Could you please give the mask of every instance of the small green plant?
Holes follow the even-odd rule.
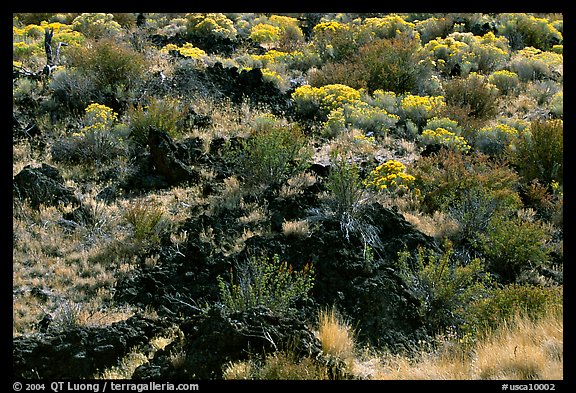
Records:
[[[326,183],[326,188],[329,193],[329,204],[336,216],[342,219],[346,216],[352,217],[356,216],[362,205],[365,199],[365,189],[363,185],[358,166],[339,150],[335,149],[330,152],[331,163],[330,170]]]
[[[549,184],[553,181],[557,181],[561,186],[563,183],[563,120],[559,119],[554,119],[550,120],[535,120],[529,126],[521,135],[517,143],[513,148],[513,156],[512,160],[520,173],[526,182],[537,179]]]
[[[271,258],[264,256],[251,258],[243,263],[237,265],[235,269],[230,269],[228,282],[220,274],[217,278],[221,300],[227,311],[231,313],[243,311],[259,305],[265,306],[274,312],[281,314],[295,311],[294,304],[297,300],[306,299],[314,284],[315,276],[314,266],[310,263],[305,264],[300,272],[295,270],[286,261],[282,261],[277,253]]]
[[[167,228],[168,221],[163,208],[153,204],[148,204],[141,200],[138,200],[127,207],[124,213],[124,218],[132,227],[135,240],[140,241],[150,241],[154,243],[158,242],[161,236]]]

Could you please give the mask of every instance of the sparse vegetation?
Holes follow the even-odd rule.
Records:
[[[563,371],[563,14],[520,13],[287,13],[13,13],[13,367],[21,378],[136,379],[353,380],[429,379],[494,380],[563,380]],[[40,344],[48,364],[36,364]]]

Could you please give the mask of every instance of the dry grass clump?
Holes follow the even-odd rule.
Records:
[[[354,357],[355,347],[354,333],[350,324],[339,315],[335,308],[320,311],[318,318],[318,337],[322,345],[323,352],[328,355],[344,360],[349,360]]]
[[[420,231],[439,240],[446,238],[453,238],[458,232],[460,228],[459,222],[445,213],[437,210],[431,215],[425,214],[418,212],[404,212],[403,214],[405,219],[416,227]]]
[[[289,221],[284,221],[282,224],[282,230],[284,235],[288,237],[292,237],[303,238],[309,236],[310,232],[309,224],[307,220],[293,220]]]

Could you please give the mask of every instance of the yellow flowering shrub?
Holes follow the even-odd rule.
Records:
[[[400,118],[398,115],[388,113],[386,110],[371,105],[363,101],[358,100],[350,104],[346,104],[330,112],[324,127],[328,134],[335,135],[344,130],[355,129],[359,129],[369,134],[384,135],[388,132],[388,130],[396,124]]]
[[[205,51],[192,45],[192,44],[187,42],[182,46],[180,47],[176,45],[171,43],[166,45],[162,48],[161,47],[161,52],[168,53],[173,50],[178,52],[182,56],[191,58],[196,59],[201,59],[207,56]]]
[[[478,71],[489,72],[499,68],[505,64],[508,59],[509,51],[508,40],[504,37],[495,35],[491,31],[482,36],[476,36],[469,32],[454,32],[449,34],[446,38],[439,38],[433,39],[426,43],[423,48],[423,53],[433,60],[433,64],[438,71],[449,75],[458,66],[460,70],[459,75],[464,76],[473,71]]]
[[[550,50],[552,45],[563,43],[562,26],[562,19],[552,22],[544,17],[538,17],[525,13],[500,13],[496,19],[496,27],[500,35],[509,38],[511,49],[518,50],[527,47],[534,47],[544,51]]]
[[[422,125],[429,119],[439,114],[446,106],[445,98],[442,96],[425,96],[406,94],[400,101],[400,107],[403,117],[412,121],[417,125]]]
[[[85,133],[93,131],[100,131],[109,130],[118,119],[118,115],[113,109],[101,104],[93,103],[86,107],[83,119],[84,126],[81,133]]]
[[[358,47],[355,41],[355,29],[352,25],[335,21],[321,22],[314,26],[312,30],[312,43],[320,55],[322,59],[331,59],[337,61],[342,60],[354,54]]]
[[[31,57],[45,57],[44,38],[46,29],[53,29],[54,33],[52,40],[54,47],[57,43],[61,42],[69,46],[79,46],[84,44],[86,37],[80,32],[72,30],[72,26],[57,22],[50,23],[43,21],[39,25],[33,24],[27,25],[23,27],[13,26],[13,60],[22,61]]]
[[[279,41],[281,32],[280,28],[266,23],[260,23],[252,26],[250,33],[249,38],[255,42],[264,46],[273,46],[273,44]]]
[[[360,91],[348,86],[340,84],[332,84],[316,88],[309,85],[304,85],[296,88],[291,97],[293,100],[297,111],[301,114],[309,115],[319,111],[321,117],[326,117],[331,111],[339,108],[347,104],[353,104],[361,100],[361,95]]]
[[[373,17],[365,18],[362,23],[359,30],[359,35],[366,37],[362,41],[365,41],[376,38],[381,39],[389,39],[395,37],[398,33],[410,31],[414,30],[415,24],[407,21],[402,16],[395,14],[391,14],[383,17]]]
[[[76,17],[72,22],[72,29],[81,33],[87,37],[97,38],[109,37],[120,33],[122,29],[119,23],[114,20],[114,16],[109,13],[83,13]]]
[[[236,39],[237,31],[232,20],[222,13],[190,13],[186,15],[186,30],[190,35],[198,37],[224,39]]]
[[[366,187],[378,190],[383,190],[410,189],[413,184],[415,177],[406,173],[405,172],[405,165],[395,160],[388,160],[371,171],[364,183]]]
[[[519,131],[515,128],[506,124],[500,123],[494,126],[486,126],[478,130],[474,136],[474,147],[478,150],[486,154],[493,156],[497,156],[503,154],[510,143],[518,137]]]
[[[562,80],[563,70],[563,55],[558,53],[545,51],[532,47],[526,47],[516,51],[510,62],[510,69],[518,74],[521,81],[539,80],[547,78],[560,81]]]
[[[498,88],[502,94],[507,94],[512,92],[518,87],[519,83],[519,79],[518,75],[514,72],[504,69],[493,72],[488,78],[488,82],[494,85]]]
[[[426,145],[434,144],[438,144],[446,147],[447,148],[466,153],[470,150],[470,146],[464,138],[455,134],[455,133],[449,131],[444,128],[439,127],[435,129],[428,129],[424,130],[421,136],[422,142]]]

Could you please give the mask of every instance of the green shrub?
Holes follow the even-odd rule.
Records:
[[[473,302],[466,317],[466,322],[461,326],[465,332],[478,338],[482,338],[506,324],[512,323],[517,315],[529,318],[532,322],[549,315],[549,313],[562,312],[563,302],[563,294],[562,287],[544,287],[527,284],[522,285],[514,284],[508,284],[503,287],[493,289],[488,295]]]
[[[85,36],[91,38],[98,39],[106,37],[111,37],[118,34],[123,30],[120,24],[114,20],[114,15],[109,13],[83,13],[76,17],[72,22],[72,28],[76,31],[80,32]]]
[[[330,171],[326,183],[326,188],[329,193],[329,206],[335,214],[337,218],[341,219],[346,216],[353,217],[359,212],[365,197],[365,191],[358,166],[345,154],[341,150],[335,149],[330,152]]]
[[[231,313],[242,311],[261,305],[265,306],[275,313],[281,314],[295,312],[294,306],[296,301],[306,299],[314,284],[315,276],[314,266],[309,263],[304,265],[301,271],[297,271],[285,261],[281,261],[278,254],[274,254],[272,258],[264,256],[254,257],[239,264],[234,269],[230,269],[228,282],[220,274],[217,278],[221,300],[226,310]]]
[[[64,68],[54,72],[48,86],[52,92],[52,101],[54,106],[59,107],[61,114],[68,113],[74,116],[79,116],[90,103],[96,101],[101,97],[98,91],[96,79],[91,75],[77,69]]]
[[[427,75],[426,63],[419,63],[418,52],[420,45],[418,40],[404,36],[400,36],[390,39],[378,39],[368,42],[362,46],[354,53],[340,60],[330,61],[310,75],[310,85],[319,86],[330,84],[341,84],[353,87],[357,89],[364,88],[371,92],[378,90],[392,91],[399,94],[410,92],[415,92],[418,88],[421,79]]]
[[[420,38],[423,45],[427,44],[430,40],[438,38],[445,38],[452,32],[453,28],[453,18],[447,17],[436,17],[432,16],[415,22],[414,29],[420,34]]]
[[[491,276],[486,274],[482,260],[476,258],[467,263],[462,263],[454,258],[452,246],[448,241],[444,246],[445,250],[440,253],[422,247],[418,248],[416,255],[412,257],[410,252],[406,250],[399,252],[396,264],[397,271],[407,287],[415,294],[419,301],[419,315],[430,332],[435,334],[443,331],[447,328],[463,324],[467,317],[469,309],[475,300],[484,296],[493,284]]]
[[[394,38],[376,40],[361,47],[350,65],[357,71],[365,83],[364,87],[370,92],[377,90],[393,91],[398,94],[409,93],[415,93],[419,84],[420,79],[428,75],[425,63],[419,62],[419,55],[420,43],[418,39],[400,35]]]
[[[160,237],[168,228],[168,224],[169,222],[164,210],[160,205],[149,204],[142,200],[138,200],[133,203],[129,204],[123,214],[124,219],[132,226],[134,239],[141,242],[149,242],[156,243],[160,241]]]
[[[231,159],[236,166],[237,174],[242,177],[249,188],[258,187],[278,186],[295,174],[304,170],[309,166],[312,152],[309,148],[308,140],[296,124],[287,124],[273,115],[257,117],[253,124],[254,129],[252,135],[242,142],[242,147],[231,152]]]
[[[134,90],[142,80],[146,68],[144,55],[136,51],[125,44],[110,38],[105,38],[94,42],[91,46],[69,48],[70,67],[74,67],[82,74],[91,79],[95,89],[90,96],[92,101],[99,102],[118,110],[122,109],[126,105],[125,96]]]
[[[545,51],[550,50],[553,45],[563,43],[563,38],[562,33],[549,20],[524,13],[503,13],[496,16],[496,26],[499,33],[508,39],[513,50],[519,50],[529,46]]]
[[[457,121],[465,130],[465,135],[461,136],[467,137],[466,133],[481,125],[484,122],[497,114],[498,108],[498,103],[497,98],[499,93],[496,87],[488,82],[487,78],[473,72],[465,78],[455,78],[446,80],[443,84],[446,107],[445,115]],[[481,122],[474,122],[469,120],[481,120]]]
[[[411,174],[415,177],[414,186],[421,190],[423,209],[431,213],[437,210],[449,213],[451,209],[462,206],[463,196],[470,192],[469,196],[478,195],[493,201],[496,205],[495,211],[508,211],[519,207],[520,203],[518,192],[520,178],[517,173],[502,162],[492,160],[485,154],[466,155],[442,148],[439,152],[427,157],[422,157],[411,166]],[[468,213],[474,214],[474,210]]]
[[[515,282],[520,274],[526,270],[536,269],[548,262],[551,249],[548,242],[551,238],[549,228],[538,221],[524,219],[517,216],[510,217],[503,214],[494,214],[491,219],[485,231],[477,234],[474,240],[476,248],[481,251],[486,258],[489,271],[498,274],[503,282]]]
[[[144,106],[141,103],[134,107],[129,108],[128,112],[129,124],[131,129],[130,138],[142,146],[146,146],[148,142],[148,133],[150,128],[154,128],[166,132],[170,137],[175,138],[180,135],[181,123],[186,117],[187,111],[180,100],[176,98],[166,97],[156,98],[158,97],[150,97],[148,105]]]
[[[547,184],[551,184],[553,180],[563,185],[563,120],[557,119],[551,120],[536,120],[530,123],[529,127],[522,132],[518,141],[513,149],[512,160],[520,173],[526,182],[537,179]]]
[[[551,98],[549,102],[549,108],[551,115],[555,118],[562,119],[563,117],[563,91],[558,91],[558,92],[554,94]]]
[[[563,77],[563,55],[549,51],[545,51],[532,47],[526,47],[515,52],[510,61],[510,70],[518,74],[520,81],[524,82],[529,81],[551,79],[557,81],[562,81]]]

